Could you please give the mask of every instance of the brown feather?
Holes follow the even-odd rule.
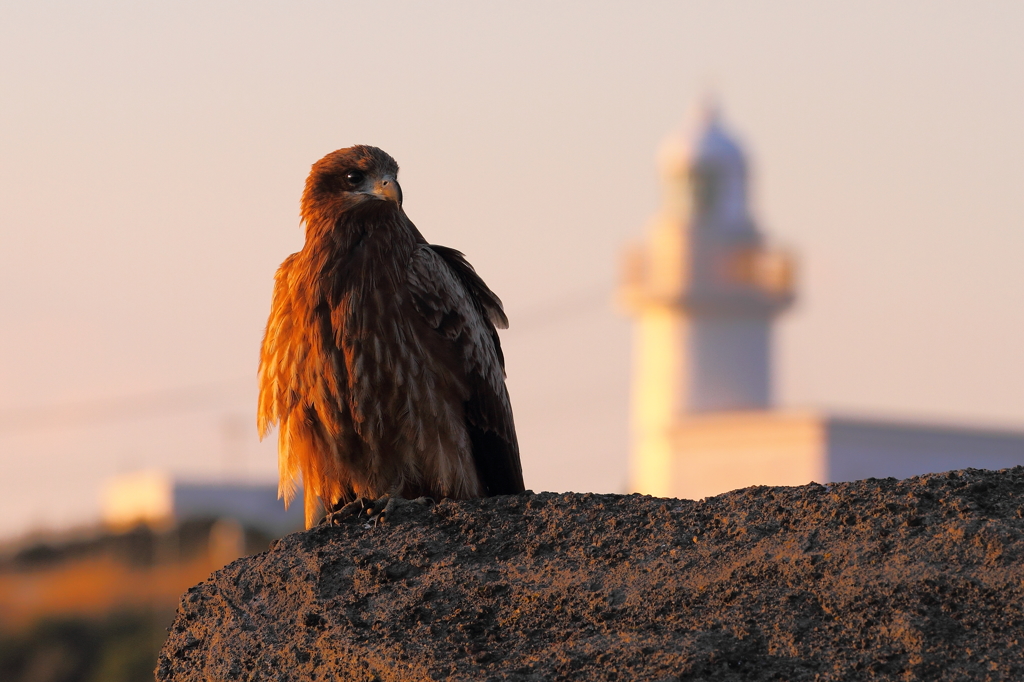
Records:
[[[524,489],[512,413],[504,383],[503,357],[494,324],[508,325],[499,301],[458,251],[428,245],[401,208],[401,192],[383,201],[367,190],[369,180],[396,179],[398,169],[392,157],[373,147],[359,146],[331,153],[313,165],[301,202],[307,240],[302,250],[288,257],[277,272],[270,314],[260,357],[258,423],[261,438],[276,424],[279,428],[280,495],[288,505],[302,481],[307,527],[323,512],[358,497],[373,499],[387,495],[469,498]]]

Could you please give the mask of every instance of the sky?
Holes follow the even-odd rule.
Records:
[[[160,468],[186,478],[274,480],[276,444],[255,438],[255,372],[275,268],[303,243],[297,203],[309,165],[329,151],[360,142],[382,147],[399,161],[406,211],[430,241],[461,249],[505,304],[512,326],[502,337],[527,486],[535,490],[625,492],[628,453],[629,321],[613,304],[621,247],[641,237],[660,200],[655,151],[695,102],[713,93],[726,124],[751,156],[753,214],[771,239],[799,254],[799,302],[776,326],[775,402],[786,407],[1024,429],[1024,321],[1019,300],[1024,289],[1024,4],[1012,2],[434,2],[214,2],[0,2],[0,472],[0,536],[95,521],[103,482],[117,473]]]

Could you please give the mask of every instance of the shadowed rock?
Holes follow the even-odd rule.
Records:
[[[267,553],[235,561],[184,596],[158,665],[157,680],[685,680],[1018,679],[1024,676],[1024,467],[995,472],[967,470],[897,481],[892,479],[787,488],[752,487],[701,501],[595,494],[530,494],[430,505],[402,501],[390,522],[373,527],[357,521],[289,535]]]

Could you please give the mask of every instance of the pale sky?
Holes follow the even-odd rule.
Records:
[[[430,241],[461,249],[504,302],[512,324],[503,339],[527,485],[534,490],[622,492],[626,484],[629,324],[611,305],[621,245],[640,236],[659,203],[656,145],[681,122],[690,104],[711,91],[752,159],[754,216],[773,240],[797,251],[801,264],[798,305],[776,327],[776,396],[781,406],[1024,428],[1024,326],[1019,303],[1024,286],[1024,2],[526,2],[506,3],[330,2],[0,2],[0,517],[0,536],[94,521],[103,480],[119,472],[162,467],[185,477],[240,476],[270,481],[276,475],[275,443],[257,444],[254,421],[256,364],[275,268],[302,240],[297,204],[308,167],[326,152],[356,143],[379,145],[399,160],[406,210]]]

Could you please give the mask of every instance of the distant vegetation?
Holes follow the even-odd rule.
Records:
[[[191,519],[158,531],[143,525],[119,533],[93,528],[59,538],[23,541],[0,549],[0,682],[152,682],[157,658],[181,594],[232,559],[268,548],[270,536],[226,519]]]
[[[173,612],[135,612],[119,612],[99,619],[81,618],[47,618],[24,630],[13,634],[0,634],[0,679],[11,682],[151,682],[158,652],[167,636],[166,629],[173,617]]]

